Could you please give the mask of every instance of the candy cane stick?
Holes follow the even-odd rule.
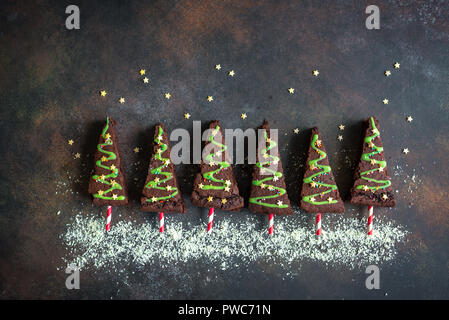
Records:
[[[368,235],[372,235],[373,233],[373,206],[369,206],[368,208],[369,212],[367,228],[368,230]]]
[[[163,233],[165,229],[164,218],[164,214],[163,212],[159,212],[159,229],[161,233]]]
[[[318,213],[316,217],[316,235],[319,236],[322,234],[321,221],[321,213]]]
[[[274,230],[274,214],[269,214],[269,235],[272,235]]]
[[[208,223],[207,232],[209,235],[212,231],[214,215],[214,208],[210,208],[209,210]]]
[[[111,222],[112,210],[112,206],[108,206],[107,211],[107,216],[106,227],[106,231],[109,231],[111,226]]]

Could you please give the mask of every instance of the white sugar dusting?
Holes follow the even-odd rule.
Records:
[[[275,234],[270,237],[263,224],[263,217],[248,215],[247,219],[236,221],[230,218],[215,222],[212,235],[207,234],[205,225],[176,221],[176,217],[166,220],[166,233],[161,235],[156,224],[125,221],[115,221],[109,233],[105,232],[105,219],[82,214],[76,215],[61,238],[68,251],[67,256],[63,258],[64,263],[76,265],[81,268],[92,268],[104,270],[110,270],[115,266],[126,264],[140,267],[157,262],[159,268],[171,268],[175,265],[199,262],[210,267],[224,270],[243,267],[259,261],[263,261],[278,265],[285,269],[286,275],[292,275],[290,266],[294,263],[295,267],[303,261],[313,261],[330,266],[338,265],[355,268],[367,263],[376,264],[392,261],[397,255],[397,244],[406,240],[407,231],[401,226],[380,217],[375,219],[374,234],[371,238],[366,235],[366,220],[336,215],[326,215],[323,226],[324,234],[319,240],[314,234],[310,217],[296,209],[295,216],[275,218]]]

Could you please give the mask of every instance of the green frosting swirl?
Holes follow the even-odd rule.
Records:
[[[317,185],[318,188],[323,187],[330,188],[323,192],[318,193],[302,197],[302,200],[308,203],[315,205],[334,204],[338,202],[337,200],[327,201],[311,201],[311,198],[321,196],[325,194],[331,193],[332,191],[337,190],[337,186],[334,184],[327,184],[314,180],[314,178],[318,177],[324,174],[331,172],[331,167],[326,165],[318,164],[318,162],[324,160],[327,156],[327,154],[316,146],[316,142],[318,139],[318,134],[314,134],[311,143],[311,147],[320,155],[318,159],[310,160],[308,163],[309,167],[313,166],[322,170],[303,179],[304,184],[309,184],[313,182]]]
[[[156,159],[161,161],[162,163],[158,168],[154,168],[150,171],[152,175],[153,174],[163,175],[166,177],[157,181],[157,182],[153,180],[148,182],[145,188],[152,189],[164,190],[168,191],[173,191],[168,196],[158,197],[153,201],[152,199],[147,199],[146,202],[154,202],[162,200],[166,200],[172,198],[178,194],[178,189],[175,187],[171,187],[171,189],[167,190],[166,187],[161,187],[160,185],[174,178],[171,172],[165,172],[161,170],[165,167],[168,166],[169,158],[164,158],[162,155],[168,148],[167,144],[161,142],[162,138],[164,132],[161,126],[158,126],[158,135],[154,140],[159,146],[161,152],[157,152],[155,156]]]
[[[218,186],[216,185],[206,185],[202,186],[202,189],[207,190],[224,190],[231,185],[224,180],[216,178],[214,175],[223,170],[231,166],[227,161],[221,161],[217,163],[219,167],[215,170],[213,170],[203,173],[203,178],[210,181],[222,184]],[[217,124],[215,129],[212,133],[208,138],[209,142],[221,148],[217,153],[222,154],[226,151],[227,148],[225,144],[220,143],[214,139],[216,134],[219,132],[220,128]],[[216,154],[212,153],[207,155],[205,159],[208,163],[215,162],[212,157]]]
[[[267,207],[274,208],[287,208],[290,207],[286,204],[281,205],[262,202],[266,199],[272,199],[277,198],[282,196],[286,193],[286,189],[265,183],[268,181],[272,181],[276,176],[279,180],[284,176],[281,172],[270,169],[269,167],[265,168],[263,166],[268,164],[269,165],[273,162],[279,162],[280,158],[279,157],[268,154],[268,151],[275,147],[277,145],[273,140],[268,140],[267,132],[265,129],[264,134],[265,142],[269,142],[269,146],[264,148],[261,153],[263,157],[267,153],[266,161],[262,162],[257,162],[256,165],[260,170],[264,170],[270,173],[272,175],[258,180],[253,180],[252,184],[259,187],[263,186],[270,190],[276,190],[276,194],[258,197],[252,197],[248,199],[250,203],[256,204]]]
[[[104,165],[101,159],[96,161],[96,166],[100,167],[107,170],[111,171],[111,173],[103,177],[97,175],[93,175],[92,178],[98,182],[110,186],[110,188],[104,191],[103,191],[101,195],[98,192],[92,196],[94,197],[106,200],[111,200],[116,201],[125,200],[125,195],[117,196],[114,200],[113,195],[107,195],[115,190],[122,190],[122,186],[117,182],[113,183],[107,180],[111,178],[117,178],[119,169],[115,168],[113,169],[109,166]],[[106,134],[109,128],[109,118],[107,118],[106,124],[102,132],[102,136],[105,141],[97,145],[97,150],[102,153],[108,156],[104,162],[115,160],[117,157],[114,152],[104,150],[104,146],[108,146],[113,144],[112,139],[106,138]]]
[[[388,180],[378,180],[366,177],[368,175],[374,172],[382,170],[386,167],[386,161],[371,159],[371,157],[384,151],[383,147],[378,147],[373,142],[373,146],[371,147],[374,151],[367,153],[362,154],[362,160],[372,163],[370,162],[373,160],[380,166],[378,168],[374,168],[360,173],[362,179],[379,184],[381,186],[369,186],[359,185],[355,188],[359,189],[363,189],[367,187],[371,190],[376,191],[380,189],[384,189],[390,186],[392,181]],[[370,120],[373,130],[373,135],[371,136],[365,137],[364,142],[370,145],[374,139],[380,135],[380,133],[375,124],[374,118],[370,116]]]

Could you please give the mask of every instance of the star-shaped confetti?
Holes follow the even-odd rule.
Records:
[[[386,77],[387,75],[387,77],[391,75],[391,71],[390,70],[386,70],[384,73]]]
[[[373,166],[374,165],[376,164],[376,160],[375,159],[371,159],[370,162]]]
[[[382,101],[384,104],[388,104],[389,102],[390,101],[386,98],[385,97]]]
[[[215,64],[215,69],[217,70],[221,70],[221,64],[217,64],[216,66]]]
[[[143,82],[146,83],[150,82],[149,81],[149,80],[146,76],[144,79],[143,77]]]
[[[101,158],[101,162],[106,162],[107,160],[106,156],[102,156]]]
[[[311,202],[315,202],[316,201],[315,197],[311,197],[310,200]]]
[[[369,189],[370,188],[366,185],[364,185],[363,188],[364,191],[368,191]]]
[[[413,120],[412,116],[409,116],[406,118],[407,122],[412,122]]]
[[[230,180],[226,180],[225,183],[225,184],[229,186],[230,184],[231,186],[231,181]]]
[[[404,148],[403,151],[404,154],[408,154],[410,152],[408,148]]]
[[[213,198],[214,197],[210,196],[207,198],[208,202],[212,202]]]
[[[208,96],[207,99],[208,103],[209,102],[213,101],[213,96]]]
[[[312,181],[310,184],[311,187],[316,187],[317,186],[316,182]]]
[[[246,113],[242,113],[241,116],[242,119],[246,119],[247,118],[247,114]]]
[[[169,185],[165,187],[167,191],[169,191],[173,188]]]
[[[189,119],[191,116],[189,113],[185,113],[184,116],[185,119]]]
[[[313,70],[313,75],[317,77],[319,75],[319,71],[317,70]]]
[[[166,99],[170,99],[171,98],[171,94],[168,92],[169,93],[165,93],[165,97]]]
[[[233,77],[235,75],[235,71],[233,70],[232,69],[229,73],[229,76]]]
[[[283,201],[280,201],[280,199],[277,203],[277,204],[280,208],[283,204]]]
[[[158,183],[160,180],[157,176],[154,180],[155,183]]]
[[[79,159],[81,155],[79,154],[81,153],[76,153],[75,156],[76,159]]]
[[[111,170],[115,170],[116,169],[115,165],[111,165],[111,168],[110,166]]]
[[[145,69],[141,69],[140,71],[140,75],[145,75],[146,71]]]
[[[157,199],[154,195],[151,199],[152,202],[156,202],[157,200]]]
[[[292,94],[295,92],[295,89],[293,88],[289,88],[288,91],[291,95]]]
[[[115,201],[116,200],[118,196],[115,194],[113,194],[112,197]]]
[[[230,190],[230,188],[229,187],[225,187],[224,190],[225,192],[229,192]]]
[[[221,198],[221,203],[224,204],[228,203],[227,202],[227,201],[224,197],[222,200]]]
[[[100,93],[101,96],[104,97],[108,94],[107,93],[105,90],[101,90]]]
[[[98,190],[98,195],[102,196],[104,192],[103,190]]]
[[[119,99],[119,103],[123,104],[125,102],[125,98],[121,97]]]
[[[388,195],[387,194],[383,194],[382,197],[382,199],[387,200],[388,199]]]
[[[295,128],[294,130],[293,128],[293,132],[296,134],[299,134],[299,130],[300,132],[299,128]]]
[[[198,185],[199,189],[203,189],[204,185],[201,183],[199,184]]]
[[[133,149],[134,153],[138,153],[140,150],[140,148],[138,147],[136,147]]]
[[[334,200],[332,199],[334,198],[330,197],[326,200],[330,203]]]
[[[340,141],[344,140],[343,139],[343,136],[342,135],[338,135],[337,139]]]
[[[71,138],[69,141],[68,139],[68,144],[71,145],[73,145],[74,142]]]
[[[319,148],[321,146],[322,142],[321,140],[316,140],[316,144]]]
[[[339,125],[339,130],[343,131],[345,128],[346,127],[342,124]]]
[[[399,69],[400,68],[400,64],[401,63],[397,62],[394,64],[394,68]]]
[[[108,140],[109,140],[111,136],[108,132],[106,135],[105,133],[105,139]]]

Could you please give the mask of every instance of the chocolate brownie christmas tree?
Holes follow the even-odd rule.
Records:
[[[365,136],[363,143],[363,149],[361,159],[355,174],[355,182],[351,192],[351,203],[372,206],[392,207],[395,206],[395,200],[393,194],[393,190],[391,186],[391,178],[389,177],[382,141],[380,137],[380,130],[379,121],[374,117],[370,117],[367,121]]]
[[[153,142],[153,153],[150,161],[147,178],[142,192],[143,196],[141,199],[142,210],[152,212],[179,213],[186,213],[186,208],[178,184],[174,165],[170,160],[170,148],[169,141],[166,129],[161,122],[156,125]]]
[[[258,162],[254,165],[252,177],[252,182],[249,203],[249,210],[253,212],[264,214],[277,214],[281,215],[288,214],[293,214],[289,199],[287,194],[282,165],[278,152],[277,143],[275,140],[270,138],[270,131],[268,121],[265,120],[263,124],[260,128],[263,129],[264,139],[264,144],[258,147]]]
[[[88,191],[93,197],[93,203],[96,205],[101,205],[116,206],[128,204],[128,197],[125,185],[125,178],[118,145],[118,139],[115,128],[117,122],[111,118],[107,117],[106,124],[101,133],[94,158],[95,163],[94,174],[90,181]]]
[[[230,159],[221,127],[219,121],[212,121],[209,126],[210,134],[206,142],[204,149],[213,151],[206,156],[204,161],[200,165],[200,171],[197,175],[194,182],[194,188],[191,197],[192,203],[197,206],[202,207],[214,208],[231,211],[239,211],[244,205],[244,200],[239,194],[239,190],[234,175]]]
[[[320,134],[318,128],[314,127],[312,130],[311,139],[308,154],[306,169],[304,176],[301,194],[301,201],[300,208],[309,213],[342,213],[346,210],[340,197],[338,189],[330,166],[325,148]]]

